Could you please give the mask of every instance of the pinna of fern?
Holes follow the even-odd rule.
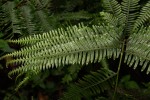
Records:
[[[62,98],[60,99],[63,100],[71,100],[69,99],[76,100],[81,100],[84,96],[84,99],[90,99],[90,97],[96,94],[99,94],[105,91],[106,90],[110,89],[114,83],[114,79],[116,75],[116,73],[114,73],[114,72],[107,69],[102,69],[95,72],[91,72],[89,75],[86,75],[81,79],[77,82],[79,83],[71,84],[69,88],[68,87],[68,92],[65,92]]]
[[[149,40],[150,35],[149,31],[150,27],[143,26],[150,16],[146,14],[149,13],[148,6],[150,2],[148,2],[140,11],[139,15],[137,9],[139,9],[138,0],[123,0],[121,4],[114,0],[111,1],[107,0],[103,4],[107,5],[106,10],[109,13],[103,13],[104,20],[105,22],[98,25],[94,25],[91,27],[80,24],[79,26],[72,26],[65,29],[60,28],[55,30],[52,30],[46,33],[41,34],[27,37],[16,40],[9,40],[9,42],[21,44],[26,46],[20,50],[4,56],[5,57],[11,56],[17,58],[7,63],[8,65],[13,63],[21,65],[17,68],[10,72],[10,74],[21,72],[26,72],[29,70],[44,70],[50,68],[62,66],[68,64],[86,64],[90,63],[99,62],[106,57],[110,58],[113,57],[114,59],[119,57],[122,52],[125,56],[124,62],[125,62],[130,66],[134,66],[134,68],[137,68],[139,64],[142,66],[142,71],[146,69],[148,74],[150,70],[150,53],[149,55],[150,47],[149,49],[150,44]],[[142,20],[142,24],[136,24],[141,22]],[[119,10],[116,12],[117,7]],[[126,49],[122,50],[122,48],[123,47]],[[142,27],[137,29],[136,27]]]

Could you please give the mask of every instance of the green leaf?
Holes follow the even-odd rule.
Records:
[[[128,89],[139,89],[139,88],[138,84],[134,81],[131,80],[130,75],[127,75],[123,77],[120,82],[120,85],[124,85],[122,86]]]
[[[124,83],[130,80],[130,75],[127,75],[123,77],[120,82],[123,83]]]
[[[6,48],[8,46],[7,42],[1,39],[0,40],[0,49]]]
[[[5,52],[11,52],[15,50],[11,48],[10,48],[6,41],[1,39],[0,40],[0,50],[4,51]]]
[[[64,80],[61,82],[66,83],[70,83],[68,82],[72,81],[72,79],[71,75],[67,74],[67,76],[66,74],[62,80]]]
[[[129,81],[125,83],[126,88],[129,89],[139,89],[139,88],[138,84],[134,81]]]
[[[0,32],[0,39],[3,35],[2,32]]]

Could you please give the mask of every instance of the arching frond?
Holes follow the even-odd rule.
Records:
[[[119,25],[121,25],[125,23],[124,20],[125,22],[125,16],[122,12],[121,5],[115,0],[103,0],[104,8],[105,6],[106,11],[114,16],[118,19],[119,23]]]
[[[19,91],[17,90],[24,84],[28,82],[29,78],[29,76],[26,77],[25,76],[21,82],[19,82],[19,83],[15,89],[15,91]]]
[[[106,22],[115,27],[119,26],[118,25],[118,19],[114,16],[113,15],[113,14],[108,13],[104,12],[100,12],[100,14]]]
[[[123,24],[123,23],[126,23],[122,20],[122,23],[121,25],[120,22],[120,20],[115,16],[112,14],[104,12],[100,12],[100,14],[103,18],[105,22],[106,20],[106,23],[109,23],[107,24],[113,26],[116,31],[117,34],[121,36],[122,32],[121,34],[122,31],[123,33],[124,27],[125,24]]]
[[[78,82],[79,83],[73,84],[68,88],[68,92],[64,93],[64,97],[61,99],[66,100],[71,100],[69,99],[76,100],[81,100],[83,98],[89,98],[89,96],[103,92],[105,92],[103,91],[111,88],[113,84],[113,80],[116,75],[117,74],[107,69],[100,69],[102,70],[98,70],[97,72],[91,72],[91,74],[84,76],[83,79],[79,80]]]
[[[32,70],[28,71],[27,73],[22,73],[24,72],[19,73],[19,74],[16,78],[16,83],[20,78],[20,81],[16,88],[15,87],[15,91],[18,91],[20,88],[21,87],[25,84],[29,82],[27,81],[29,81],[33,78],[32,77],[36,76],[41,72],[37,70],[34,70],[30,71]],[[24,78],[21,77],[24,76]]]
[[[112,14],[117,17],[119,16],[122,10],[121,11],[121,7],[119,3],[115,0],[103,0],[104,8],[105,6],[106,11]]]
[[[142,67],[141,71],[142,70],[143,72],[146,68],[147,72],[147,75],[150,71],[150,26],[148,29],[145,28],[141,28],[139,32],[140,33],[133,34],[131,35],[127,44],[126,50],[125,61],[129,66],[135,66],[133,67],[134,69],[137,68],[138,65],[141,65]]]
[[[101,36],[103,32],[105,36],[105,37],[109,37],[110,35],[110,38],[113,38],[117,40],[119,36],[120,35],[116,35],[116,33],[113,28],[113,30],[110,29],[114,27],[97,26],[93,26],[93,28],[88,27],[81,24],[80,23],[79,27],[75,26],[66,28],[67,29],[62,29],[62,28],[55,30],[50,31],[47,33],[43,33],[42,35],[40,34],[19,39],[17,40],[10,40],[9,42],[13,43],[17,43],[23,45],[31,45],[31,47],[27,48],[29,47],[25,48],[27,47],[21,49],[22,55],[23,53],[23,51],[28,52],[28,50],[26,49],[34,49],[35,47],[35,50],[43,50],[41,49],[45,48],[49,47],[50,48],[55,45],[59,45],[63,43],[73,42],[75,40],[79,40],[84,38],[82,37],[86,37],[87,38],[88,36],[93,37],[93,36],[98,38],[98,36]],[[20,52],[15,52],[18,54],[20,54],[18,53]],[[28,55],[26,52],[25,55]],[[19,55],[17,55],[19,56],[21,55]]]
[[[138,28],[143,25],[146,21],[150,19],[150,1],[148,1],[146,5],[142,8],[138,17],[135,23],[134,28],[134,29]]]
[[[132,31],[135,21],[136,18],[138,14],[139,6],[138,4],[139,0],[123,0],[122,5],[122,11],[126,18],[125,23],[125,35],[129,35]]]
[[[19,23],[20,23],[18,18],[17,13],[15,9],[15,3],[10,1],[9,1],[5,4],[4,4],[2,8],[3,8],[3,12],[4,10],[6,17],[5,15],[4,22],[6,23],[10,23],[11,24],[9,28],[7,29],[12,29],[12,33],[15,34],[13,33],[17,33],[21,34],[20,27]]]
[[[53,27],[51,23],[50,24],[50,19],[48,19],[48,15],[46,13],[45,14],[43,10],[39,10],[35,12],[35,15],[38,20],[37,19],[38,22],[37,23],[41,24],[41,30],[40,28],[41,32],[48,32],[48,31],[53,29]],[[39,21],[40,21],[40,22],[39,23]]]
[[[33,21],[33,15],[31,13],[31,8],[28,6],[25,6],[21,7],[21,9],[22,17],[21,15],[22,18],[22,22],[24,26],[22,27],[25,27],[24,31],[25,31],[29,34],[35,34],[36,30],[37,30],[34,22]]]
[[[50,31],[46,39],[44,34],[40,35],[31,38],[31,37],[20,40],[16,42],[20,42],[22,40],[30,42],[31,39],[41,39],[41,41],[34,44],[21,50],[5,56],[6,57],[10,56],[17,57],[19,58],[14,60],[13,59],[10,63],[9,61],[8,64],[15,63],[22,64],[23,66],[13,71],[12,73],[23,71],[26,71],[32,69],[38,69],[40,70],[54,67],[54,66],[58,67],[67,64],[75,64],[73,63],[85,64],[92,63],[98,61],[98,62],[102,59],[106,57],[110,58],[111,57],[117,58],[119,56],[120,52],[120,44],[118,36],[113,28],[114,27],[106,26],[93,26],[93,28],[88,27],[84,26],[76,27],[69,28],[66,30],[59,30],[54,31],[55,33],[56,34],[51,35],[53,31],[51,31]]]

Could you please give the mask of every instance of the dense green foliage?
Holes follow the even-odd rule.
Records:
[[[90,3],[90,1],[85,0],[69,1],[65,0],[63,4],[61,0],[52,1],[54,0],[34,0],[22,1],[17,0],[13,1],[8,1],[4,3],[1,3],[0,16],[1,14],[1,33],[3,33],[7,40],[7,42],[3,40],[0,41],[1,42],[9,47],[7,43],[14,45],[19,45],[20,47],[14,49],[20,49],[0,57],[1,60],[6,59],[6,66],[9,67],[16,66],[9,73],[9,78],[18,73],[17,80],[19,84],[15,90],[17,91],[22,85],[34,83],[37,86],[45,90],[49,87],[49,89],[52,89],[50,96],[55,98],[55,93],[57,90],[58,97],[63,97],[60,99],[68,100],[72,99],[76,100],[87,99],[85,100],[98,99],[120,99],[125,97],[125,99],[134,99],[138,97],[132,93],[128,93],[128,90],[124,90],[124,88],[131,89],[140,89],[137,83],[125,77],[119,82],[120,71],[121,67],[125,63],[134,69],[140,69],[148,74],[150,71],[150,25],[150,1],[140,6],[140,0],[122,0],[121,3],[115,0],[103,0],[101,1],[103,5],[97,4],[92,2],[95,7],[87,7],[89,6],[86,2]],[[113,66],[108,66],[108,59],[115,61],[116,58],[120,61],[114,66],[118,65],[116,72],[111,70]],[[88,70],[86,67],[92,67],[94,63],[98,64],[101,67]],[[45,80],[49,77],[53,79],[48,80],[49,85],[44,85]],[[148,98],[146,93],[138,93]],[[99,16],[97,16],[98,11],[102,10]],[[83,74],[92,71],[90,75]],[[0,45],[2,49],[7,46]],[[98,9],[102,6],[105,9]],[[83,76],[85,76],[78,81],[77,80]],[[148,94],[150,89],[146,89]],[[72,82],[77,82],[76,85]],[[19,40],[15,38],[20,37]],[[86,68],[86,71],[82,71]],[[56,76],[59,76],[58,80]],[[81,75],[79,74],[85,72]]]

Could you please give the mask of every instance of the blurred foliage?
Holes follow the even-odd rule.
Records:
[[[131,78],[130,75],[127,75],[123,77],[120,81],[120,85],[123,85],[120,87],[123,87],[127,89],[139,89],[139,88],[138,84],[134,81],[131,81],[130,78]]]
[[[0,99],[3,99],[3,96],[5,96],[5,94],[9,93],[5,91],[7,91],[7,88],[11,88],[14,87],[9,85],[12,85],[8,83],[11,82],[8,78],[7,75],[9,70],[4,67],[5,65],[4,66],[4,61],[0,61]],[[15,50],[11,48],[5,39],[6,39],[6,38],[2,32],[0,30],[0,56],[5,55],[3,54],[9,53],[13,51]],[[4,59],[6,60],[10,60],[12,58],[6,58],[8,59]],[[4,95],[1,95],[2,94]]]

